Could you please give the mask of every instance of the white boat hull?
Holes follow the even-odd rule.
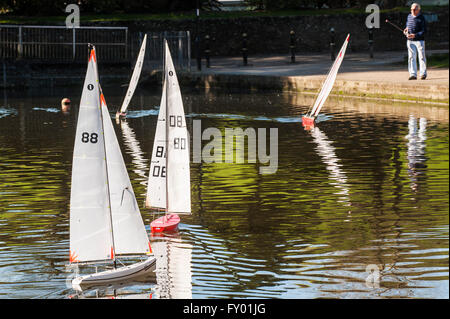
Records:
[[[133,264],[115,269],[104,271],[93,274],[76,277],[76,278],[72,280],[72,286],[74,290],[80,291],[89,286],[104,285],[125,281],[144,274],[145,273],[154,270],[156,265],[156,258],[152,257],[144,261]]]

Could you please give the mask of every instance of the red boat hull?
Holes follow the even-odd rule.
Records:
[[[176,214],[168,214],[156,219],[150,223],[151,232],[159,232],[176,230],[180,221],[180,217]]]
[[[314,117],[310,117],[304,116],[302,118],[302,124],[304,128],[308,130],[314,127],[315,122],[315,118]]]

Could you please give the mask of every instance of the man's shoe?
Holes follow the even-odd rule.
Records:
[[[417,80],[417,77],[415,76],[410,76],[408,80]]]
[[[421,80],[425,80],[427,76],[426,75],[422,75],[421,78]]]

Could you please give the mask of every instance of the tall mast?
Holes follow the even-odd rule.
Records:
[[[114,232],[113,228],[112,211],[111,201],[110,188],[109,178],[108,167],[107,162],[108,162],[106,150],[106,145],[104,132],[105,132],[103,120],[104,120],[102,112],[102,99],[104,99],[104,97],[101,89],[99,85],[101,97],[100,105],[101,109],[100,115],[101,113],[101,119],[103,135],[103,144],[105,152],[105,158],[106,178],[108,197],[109,217],[111,229],[112,243],[112,252],[113,256],[114,268],[116,268],[116,255],[115,251]]]
[[[103,136],[103,143],[105,158],[106,179],[107,189],[108,197],[107,195],[108,202],[110,227],[111,229],[112,249],[114,268],[116,268],[116,258],[113,227],[112,214],[111,199],[110,190],[109,175],[108,171],[106,145],[105,136],[104,121],[102,109],[102,100],[104,99],[100,84],[98,80],[99,80],[98,74],[97,63],[93,64],[95,65],[96,78],[98,82],[99,93],[100,97],[100,110],[101,124]],[[92,46],[94,51],[95,59],[97,59],[95,52],[95,46]]]
[[[165,95],[166,93],[165,106],[165,113],[166,117],[165,121],[166,133],[166,172],[165,176],[166,180],[166,215],[168,214],[169,200],[168,196],[169,192],[168,183],[169,179],[168,178],[168,171],[169,143],[169,127],[170,117],[168,111],[168,89],[169,83],[168,79],[167,58],[167,41],[168,40],[164,39],[164,73],[166,85],[166,90]]]

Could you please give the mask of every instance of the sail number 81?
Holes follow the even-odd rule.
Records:
[[[87,142],[94,143],[94,144],[98,142],[98,135],[97,133],[93,133],[89,134],[88,132],[83,132],[81,141],[84,143],[89,143]]]

